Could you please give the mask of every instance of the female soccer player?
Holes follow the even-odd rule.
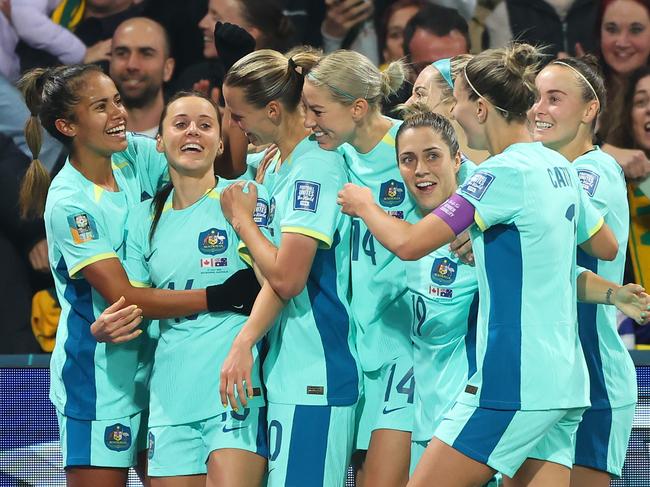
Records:
[[[234,339],[246,320],[244,316],[230,312],[193,314],[180,319],[160,319],[160,332],[150,384],[151,395],[149,417],[149,471],[152,486],[201,486],[206,485],[259,486],[264,476],[267,456],[265,411],[260,382],[257,349],[253,350],[254,362],[246,388],[254,394],[242,398],[243,409],[235,402],[232,412],[219,403],[219,370]],[[201,288],[225,280],[247,266],[238,256],[239,239],[222,214],[219,203],[220,192],[231,183],[215,177],[212,164],[221,148],[220,130],[216,106],[205,96],[181,91],[168,102],[161,118],[157,147],[167,157],[171,182],[156,194],[152,202],[143,202],[130,213],[127,226],[127,259],[125,265],[130,279],[140,286],[173,289]],[[266,231],[268,208],[267,200],[260,195],[254,217]],[[271,322],[277,313],[266,312],[266,318]]]
[[[582,191],[576,175],[562,156],[531,141],[525,117],[535,98],[534,78],[539,54],[529,45],[515,45],[504,49],[488,50],[471,59],[454,87],[455,105],[453,114],[467,134],[470,147],[489,150],[493,156],[459,188],[457,193],[415,225],[395,220],[386,225],[383,211],[371,202],[369,189],[348,185],[339,195],[344,212],[363,218],[377,239],[403,259],[416,259],[452,240],[454,236],[470,226],[481,294],[477,340],[477,369],[437,429],[408,485],[428,485],[433,477],[440,486],[482,485],[498,470],[523,486],[535,478],[539,485],[568,485],[573,445],[571,440],[583,411],[588,404],[587,372],[578,337],[575,315],[575,241],[581,243],[601,257],[614,258],[617,248],[616,241]],[[554,311],[552,316],[538,314],[541,309]],[[557,292],[568,287],[570,292]]]
[[[255,200],[255,190],[245,194],[237,187],[229,188],[221,197],[222,208],[268,283],[287,303],[277,323],[268,332],[268,354],[265,359],[263,373],[267,391],[270,453],[268,483],[271,487],[304,485],[343,486],[352,448],[356,405],[359,396],[360,378],[353,339],[354,333],[347,302],[350,259],[350,219],[342,215],[335,201],[335,193],[347,180],[344,163],[339,153],[323,151],[305,129],[300,104],[305,71],[316,62],[317,57],[311,52],[295,53],[289,58],[271,50],[259,50],[239,60],[224,78],[223,94],[233,119],[255,144],[277,143],[280,157],[268,167],[263,181],[270,194],[269,220],[279,226],[277,247],[266,240],[250,216],[250,208]],[[236,338],[222,370],[222,381],[229,389],[234,384],[240,385],[251,364],[251,350],[267,331],[266,327],[256,327],[249,321]]]
[[[594,128],[598,114],[603,110],[606,96],[603,80],[599,74],[596,60],[569,58],[551,62],[535,79],[540,95],[531,112],[534,139],[559,152],[572,162],[584,189],[617,238],[619,249],[615,259],[610,262],[598,260],[578,249],[578,264],[620,285],[623,279],[629,216],[625,179],[621,168],[613,158],[592,144]],[[589,371],[591,407],[584,414],[577,431],[575,465],[571,475],[571,486],[609,486],[610,475],[620,477],[632,426],[637,395],[635,367],[617,331],[616,310],[602,305],[580,304],[578,308],[579,332]]]
[[[392,486],[405,485],[408,479],[409,456],[413,416],[414,387],[412,350],[409,335],[411,305],[407,290],[405,265],[375,239],[361,219],[354,218],[352,233],[352,290],[351,307],[356,329],[356,344],[363,373],[364,392],[357,429],[356,449],[368,451],[363,466],[357,475],[357,484],[364,486]],[[340,50],[326,56],[307,74],[303,91],[303,100],[306,111],[305,126],[309,128],[321,148],[331,151],[337,149],[344,155],[351,181],[372,189],[373,198],[387,212],[402,221],[413,216],[415,206],[402,181],[395,159],[395,136],[401,122],[382,116],[380,110],[381,100],[397,90],[404,80],[404,67],[400,62],[391,63],[382,73],[364,56],[353,51]]]
[[[117,486],[125,485],[128,467],[136,465],[136,452],[146,448],[146,418],[141,417],[148,404],[147,379],[152,349],[149,339],[138,330],[140,310],[132,306],[127,314],[107,328],[101,323],[93,323],[108,304],[125,295],[127,304],[137,303],[149,317],[183,316],[207,310],[206,290],[182,291],[144,290],[131,287],[119,260],[124,258],[125,222],[129,209],[154,193],[167,176],[165,157],[157,152],[153,140],[126,133],[127,116],[114,83],[94,65],[33,70],[22,79],[27,104],[32,115],[25,132],[35,158],[26,177],[22,194],[23,208],[28,212],[42,212],[46,193],[45,219],[50,262],[62,310],[51,367],[51,399],[57,409],[66,477],[69,485],[89,485],[98,481]],[[49,177],[37,160],[40,143],[39,119],[49,133],[70,148],[69,159],[48,190]],[[95,328],[101,339],[125,343],[98,343],[90,329]],[[141,456],[139,466],[143,467],[145,458]]]

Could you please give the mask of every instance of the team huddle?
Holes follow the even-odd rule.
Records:
[[[605,96],[602,79],[588,59],[566,58],[541,66],[542,55],[530,45],[516,45],[435,62],[420,74],[433,80],[426,105],[416,82],[401,121],[381,114],[381,102],[404,83],[405,67],[397,61],[381,72],[360,53],[342,50],[324,56],[305,47],[286,54],[264,49],[245,55],[227,73],[223,81],[224,115],[211,99],[197,92],[179,92],[166,103],[156,140],[128,133],[126,115],[113,81],[94,66],[84,65],[32,71],[21,80],[32,118],[26,130],[38,156],[37,121],[70,149],[70,157],[47,191],[35,161],[26,178],[32,190],[24,210],[44,211],[51,266],[62,311],[51,367],[51,398],[57,410],[64,463],[70,485],[88,485],[93,481],[125,483],[127,467],[136,467],[143,480],[153,486],[342,486],[352,464],[358,486],[606,485],[621,473],[637,400],[635,369],[615,327],[617,309],[641,323],[647,321],[648,297],[639,285],[621,286],[628,233],[628,214],[624,177],[616,161],[591,143]],[[233,163],[239,147],[251,144],[270,148],[247,156],[247,171],[236,181],[214,176],[220,164]],[[470,149],[489,151],[490,157],[478,166],[465,156]]]

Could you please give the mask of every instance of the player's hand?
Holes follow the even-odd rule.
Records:
[[[351,183],[346,183],[341,191],[338,192],[337,203],[342,206],[341,211],[346,214],[355,217],[359,216],[359,213],[362,212],[364,207],[375,204],[373,198],[370,188],[362,187]]]
[[[94,323],[93,321],[90,329],[92,334],[98,342],[119,343],[127,342],[136,338],[142,333],[142,330],[136,329],[141,323],[143,319],[142,312],[136,305],[124,306],[126,301],[124,297],[120,297],[120,299],[104,310]]]
[[[473,266],[475,265],[474,257],[471,240],[468,231],[464,231],[456,237],[456,239],[452,242],[451,242],[449,247],[452,252],[464,263]]]
[[[44,272],[49,272],[49,264],[47,243],[46,239],[42,239],[33,246],[28,255],[28,258],[33,269],[37,271]]]
[[[256,174],[255,181],[260,184],[263,184],[264,176],[269,165],[270,165],[278,151],[277,145],[271,144],[266,150],[263,158],[258,167]]]
[[[252,219],[257,202],[257,189],[255,185],[244,182],[240,182],[231,185],[224,190],[220,196],[220,201],[223,214],[226,218],[233,226],[237,231],[237,227],[233,223],[234,220],[243,219]],[[244,192],[244,187],[247,187],[247,192]]]
[[[650,318],[650,313],[647,312],[650,310],[650,298],[643,287],[637,284],[627,284],[614,290],[611,301],[620,311],[641,325],[646,324]]]
[[[219,391],[222,403],[224,407],[231,406],[234,411],[238,410],[239,406],[235,392],[236,391],[243,408],[247,408],[247,400],[253,397],[253,389],[251,375],[253,364],[253,358],[251,347],[243,342],[237,337],[234,341],[221,369]]]
[[[325,19],[322,25],[322,29],[325,34],[337,39],[341,39],[345,37],[350,30],[356,25],[369,19],[373,15],[374,7],[372,0],[325,0],[327,10]]]

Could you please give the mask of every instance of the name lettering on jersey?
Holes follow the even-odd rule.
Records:
[[[573,186],[571,176],[568,168],[564,167],[556,167],[547,169],[548,175],[554,188],[560,188]]]
[[[208,255],[215,255],[223,253],[228,249],[228,239],[226,231],[215,228],[211,228],[199,234],[198,241],[198,247],[201,253]]]
[[[436,258],[432,266],[431,275],[431,279],[434,283],[442,285],[450,285],[455,281],[457,273],[457,263],[454,262],[447,258],[443,257],[444,258]]]
[[[478,170],[461,186],[461,192],[477,200],[481,200],[489,187],[495,179],[494,175],[485,171]]]
[[[447,288],[437,287],[430,284],[429,290],[429,294],[433,297],[441,298],[446,299],[453,299],[453,289]]]
[[[98,239],[99,236],[97,230],[95,222],[92,216],[87,213],[77,213],[68,216],[67,218],[73,240],[75,244],[79,244]]]
[[[299,180],[295,182],[294,191],[294,204],[293,206],[294,210],[299,210],[303,211],[316,212],[318,204],[320,189],[321,185],[318,183],[310,181]]]
[[[225,257],[219,257],[215,258],[200,258],[200,268],[211,268],[226,267],[228,264],[228,259]]]
[[[130,448],[132,441],[131,429],[127,426],[118,423],[105,428],[104,442],[107,448],[113,451],[124,451]]]
[[[269,207],[266,201],[262,199],[258,198],[253,216],[253,219],[258,227],[267,227],[269,223]]]
[[[307,386],[306,391],[307,395],[324,395],[324,386]]]
[[[582,185],[584,189],[590,197],[593,197],[599,182],[600,175],[593,171],[585,169],[578,169],[577,173]]]
[[[404,211],[400,210],[388,210],[387,212],[389,215],[401,220],[405,219],[404,218]]]
[[[393,207],[398,206],[404,202],[405,196],[405,187],[403,183],[393,179],[391,179],[381,184],[379,196],[379,202],[382,206],[389,207]]]

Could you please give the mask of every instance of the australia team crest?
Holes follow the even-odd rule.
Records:
[[[394,207],[399,205],[404,202],[405,196],[405,188],[403,183],[392,179],[381,184],[380,188],[379,201],[382,206],[389,207]]]
[[[198,239],[198,247],[201,253],[208,255],[215,255],[220,254],[226,251],[228,247],[228,239],[226,231],[214,228],[210,229],[200,233]]]
[[[431,272],[431,281],[440,285],[450,285],[455,281],[457,273],[457,264],[448,258],[436,258],[434,261]]]
[[[118,423],[107,427],[105,430],[104,440],[107,448],[114,451],[124,451],[129,449],[132,442],[131,431],[130,427]]]

